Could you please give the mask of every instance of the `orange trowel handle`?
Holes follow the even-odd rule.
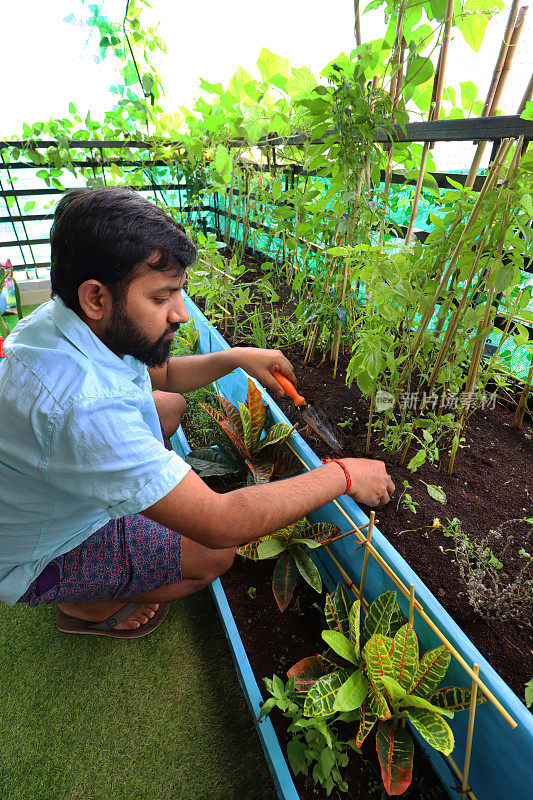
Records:
[[[299,395],[293,383],[283,375],[280,371],[274,370],[272,373],[273,377],[275,378],[285,391],[290,398],[294,401],[296,406],[300,406],[301,404],[306,403],[305,398]]]

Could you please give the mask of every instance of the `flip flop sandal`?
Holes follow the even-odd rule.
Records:
[[[136,629],[126,630],[114,630],[113,628],[132,614],[138,607],[139,603],[128,603],[104,621],[96,623],[70,616],[59,610],[56,622],[58,630],[65,633],[100,635],[123,639],[132,639],[142,637],[152,632],[163,622],[170,608],[170,602],[162,602],[152,618],[146,623]]]

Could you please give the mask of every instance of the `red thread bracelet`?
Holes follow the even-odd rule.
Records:
[[[338,459],[326,457],[321,459],[322,463],[334,462],[338,464],[343,470],[345,474],[347,486],[346,487],[345,493],[348,494],[351,488],[352,483],[350,474],[348,469],[343,462]]]

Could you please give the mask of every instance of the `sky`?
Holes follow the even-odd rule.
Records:
[[[269,0],[269,4],[253,3],[248,0],[202,0],[192,3],[152,0],[152,10],[145,12],[147,24],[159,24],[159,33],[168,45],[168,55],[158,59],[157,65],[165,86],[164,108],[170,112],[191,104],[198,91],[199,78],[227,83],[239,65],[257,76],[256,60],[263,47],[290,59],[291,66],[309,66],[316,74],[342,51],[350,52],[354,48],[353,19],[353,0],[291,0]],[[3,98],[0,114],[0,136],[5,137],[20,133],[24,123],[66,115],[70,101],[97,120],[114,101],[108,87],[115,81],[111,59],[97,64],[98,33],[83,24],[90,14],[80,0],[19,0],[2,8],[2,33],[0,39],[4,69],[8,68],[9,80],[3,79]],[[462,80],[474,80],[483,101],[489,84],[511,2],[507,0],[504,11],[492,18],[481,51],[476,54],[456,31],[449,50],[446,82],[457,87]],[[533,10],[529,9],[524,30],[503,95],[501,108],[504,113],[515,113],[531,73],[533,45]],[[445,169],[464,159],[466,166],[474,147],[467,143],[458,154],[447,145],[437,145],[434,156],[439,166]],[[362,15],[361,23],[363,40],[378,38],[384,30],[379,11]],[[100,0],[100,9],[111,19],[122,20],[126,0]]]

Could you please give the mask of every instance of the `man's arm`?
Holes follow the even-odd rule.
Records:
[[[332,462],[307,473],[273,483],[246,487],[224,494],[213,492],[192,470],[168,495],[141,513],[151,519],[181,533],[192,540],[213,549],[237,547],[273,532],[301,518],[342,494],[346,488],[346,477],[339,465]],[[372,506],[385,505],[395,489],[382,461],[348,458],[343,461],[352,476],[351,497]]]
[[[285,392],[271,374],[273,370],[279,370],[296,385],[296,380],[291,364],[279,350],[265,350],[258,348],[234,348],[207,354],[173,357],[162,368],[149,368],[153,389],[167,392],[186,393],[205,386],[228,374],[238,367],[242,367],[247,373],[256,378],[270,391],[278,396],[282,396]]]

